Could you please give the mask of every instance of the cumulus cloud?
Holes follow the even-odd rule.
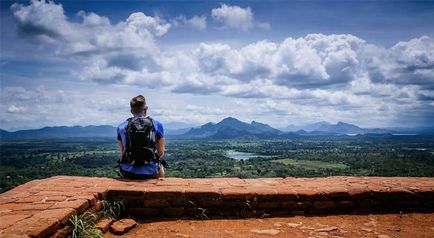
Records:
[[[367,63],[367,70],[369,73],[371,79],[376,82],[384,82],[407,85],[411,84],[422,85],[434,90],[434,40],[426,36],[423,36],[406,42],[400,42],[389,49],[376,48],[371,50]]]
[[[433,109],[434,71],[434,39],[424,36],[401,42],[387,48],[372,44],[354,35],[342,34],[337,35],[311,34],[297,38],[289,37],[281,41],[263,40],[239,46],[218,42],[201,42],[189,48],[179,47],[164,48],[159,45],[159,39],[169,33],[172,26],[186,25],[198,29],[206,29],[206,17],[191,17],[179,16],[170,22],[138,12],[117,23],[95,13],[81,11],[76,14],[80,21],[69,20],[64,13],[62,5],[44,1],[32,1],[29,5],[15,4],[11,7],[21,36],[38,41],[55,49],[56,56],[83,66],[72,74],[83,80],[91,80],[103,85],[127,85],[162,90],[178,94],[215,95],[246,100],[260,100],[264,111],[293,115],[303,112],[299,117],[318,116],[325,112],[330,118],[349,116],[355,110],[380,118],[386,113],[391,120],[402,112],[411,112],[414,108]],[[247,31],[261,26],[255,19],[251,9],[223,4],[218,8],[212,10],[212,17],[229,28]],[[30,98],[47,104],[54,100],[66,100],[61,92],[47,97],[35,90],[23,93],[23,88],[8,88],[5,93],[15,92],[14,97]],[[11,101],[3,107],[3,112],[11,112],[30,107],[26,104],[21,105]]]
[[[51,2],[32,0],[29,6],[17,3],[12,5],[11,9],[16,20],[19,32],[25,37],[56,46],[56,55],[97,63],[104,66],[103,71],[97,70],[92,65],[90,69],[85,69],[89,78],[99,82],[120,82],[124,77],[121,69],[137,71],[144,69],[151,71],[157,67],[160,55],[160,51],[155,42],[155,38],[161,37],[169,31],[171,24],[157,17],[148,16],[141,12],[132,13],[127,19],[116,24],[111,24],[108,18],[94,13],[78,12],[77,16],[81,18],[81,22],[74,22],[68,19],[64,13],[62,5]],[[89,73],[94,71],[95,75]]]
[[[39,37],[48,40],[54,40],[63,37],[64,33],[73,31],[68,23],[61,4],[56,4],[53,2],[49,2],[32,0],[30,5],[26,6],[16,3],[11,6],[11,9],[16,19],[19,27],[19,33],[30,36]]]
[[[32,1],[30,5],[14,4],[11,8],[21,32],[31,29],[25,36],[49,38],[48,43],[58,45],[56,53],[61,56],[86,62],[86,66],[76,75],[85,80],[90,79],[103,84],[127,84],[151,87],[165,87],[174,92],[199,94],[214,93],[246,97],[250,96],[283,97],[279,94],[266,92],[256,88],[269,88],[268,92],[286,92],[285,88],[301,90],[308,89],[327,89],[340,90],[351,87],[353,81],[364,78],[376,84],[417,85],[426,89],[433,89],[434,61],[434,40],[426,36],[399,43],[389,48],[373,45],[353,35],[336,35],[310,34],[304,37],[295,38],[289,37],[281,42],[260,41],[237,48],[225,43],[201,43],[193,50],[180,49],[163,51],[155,41],[167,33],[172,25],[157,17],[148,16],[141,12],[133,13],[124,21],[114,24],[106,17],[80,11],[77,15],[83,19],[79,22],[70,21],[64,14],[62,5],[43,1]],[[220,8],[213,9],[213,16],[225,20],[230,25],[243,26],[246,30],[254,24],[253,14],[250,8],[243,8],[222,4]],[[179,17],[177,21],[186,23],[197,18]]]
[[[7,112],[10,113],[19,113],[24,112],[27,110],[23,107],[19,107],[14,105],[12,105],[8,107]]]
[[[218,8],[214,8],[211,13],[212,17],[217,21],[222,23],[225,27],[233,29],[239,29],[245,31],[247,31],[255,27],[266,29],[270,28],[270,24],[263,22],[255,22],[254,15],[250,7],[244,8],[238,6],[234,6],[223,4]]]
[[[172,20],[172,24],[175,26],[183,26],[185,25],[193,28],[198,30],[202,30],[206,29],[207,25],[206,18],[205,16],[194,16],[190,18],[185,17],[187,16],[181,15]]]
[[[298,39],[288,38],[281,43],[262,41],[244,46],[240,49],[234,49],[230,45],[218,43],[210,44],[201,43],[194,53],[200,72],[210,75],[222,75],[246,82],[262,79],[271,80],[274,84],[294,88],[309,88],[340,87],[344,86],[359,76],[361,72],[364,58],[363,52],[366,42],[352,35],[331,35],[313,34]]]

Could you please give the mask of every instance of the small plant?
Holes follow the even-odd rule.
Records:
[[[125,207],[122,201],[115,201],[111,202],[107,200],[103,200],[102,202],[103,206],[103,210],[99,213],[104,217],[109,218],[113,220],[117,220],[120,216],[125,210]]]
[[[92,213],[87,211],[80,215],[74,215],[69,219],[71,223],[73,228],[71,236],[73,238],[103,238],[103,234],[99,229],[95,227],[95,223],[102,217],[105,217],[116,221],[125,210],[125,208],[122,201],[116,201],[112,202],[105,200],[101,201],[103,205],[103,209],[96,213]]]
[[[194,217],[198,218],[199,219],[206,219],[209,217],[206,214],[207,210],[203,208],[197,206],[194,202],[190,200],[191,201],[187,201],[193,206],[193,213]]]
[[[95,227],[95,222],[98,220],[99,216],[90,212],[86,211],[86,212],[78,216],[77,215],[73,215],[70,219],[73,228],[72,231],[72,238],[103,238],[103,235],[101,231]]]

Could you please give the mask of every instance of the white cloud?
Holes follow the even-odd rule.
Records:
[[[16,3],[12,5],[11,9],[18,24],[18,29],[25,37],[41,41],[57,47],[56,54],[65,57],[74,57],[83,60],[89,60],[89,62],[102,61],[108,66],[113,68],[130,68],[138,67],[137,62],[143,67],[151,68],[155,66],[159,56],[159,50],[155,43],[155,38],[165,35],[169,30],[171,25],[157,17],[148,16],[141,12],[132,13],[127,19],[116,24],[111,24],[108,18],[92,13],[87,13],[81,10],[77,15],[82,18],[82,22],[73,22],[68,19],[64,13],[62,5],[44,1],[39,1],[33,0],[28,6]],[[114,69],[109,69],[112,71],[117,71]],[[98,75],[94,76],[98,80]],[[128,61],[131,57],[133,60]]]
[[[356,119],[352,114],[373,117],[387,124],[387,120],[392,121],[401,113],[409,114],[414,110],[426,111],[433,108],[434,74],[434,40],[426,36],[399,43],[389,48],[373,45],[354,35],[335,35],[311,34],[297,38],[288,37],[282,41],[263,40],[236,47],[228,43],[201,42],[190,48],[176,47],[164,48],[159,45],[159,39],[169,33],[171,26],[184,24],[199,29],[206,29],[206,17],[195,17],[188,19],[182,15],[168,24],[164,19],[148,16],[141,12],[133,13],[126,19],[115,24],[106,17],[93,13],[79,12],[80,22],[75,22],[65,16],[62,5],[49,2],[32,1],[30,5],[14,4],[11,8],[17,22],[19,31],[23,37],[37,40],[44,46],[55,48],[55,56],[82,66],[73,72],[74,76],[83,80],[97,82],[103,87],[119,85],[163,91],[168,94],[217,95],[231,99],[258,100],[263,110],[306,119],[310,116],[315,118],[325,115],[332,120],[341,116]],[[22,104],[8,100],[0,110],[4,113],[32,108],[29,101],[40,103],[39,120],[55,106],[56,101],[68,102],[68,98],[63,91],[46,92],[44,88],[29,90],[22,88],[5,88],[2,93],[23,102]],[[250,8],[224,5],[212,10],[212,17],[229,27],[248,31],[260,25],[255,19]],[[244,107],[242,112],[228,110],[221,113],[255,116],[256,112]],[[197,115],[196,120],[201,122],[215,114],[203,108],[205,115]],[[168,109],[163,113],[169,113],[173,119],[184,118]],[[203,107],[189,107],[199,113]],[[116,103],[111,103],[113,108],[119,108]],[[84,118],[80,113],[76,118]]]
[[[206,18],[205,16],[194,16],[190,18],[185,17],[187,16],[181,15],[172,20],[172,24],[175,26],[179,26],[186,25],[198,30],[202,30],[206,29],[207,25]]]
[[[21,113],[26,111],[26,108],[13,105],[12,105],[8,107],[7,112],[10,113]]]
[[[218,8],[214,8],[211,13],[212,17],[217,21],[221,22],[225,27],[233,29],[239,29],[245,31],[247,31],[255,27],[263,29],[270,29],[270,23],[256,22],[254,18],[254,15],[250,7],[244,8],[238,6],[234,6],[223,4]]]
[[[405,84],[403,85],[413,84],[420,85],[434,89],[434,40],[426,36],[412,39],[406,42],[400,42],[389,49],[385,49],[374,46],[366,57],[368,57],[367,68],[371,79],[376,82],[386,82],[396,84]]]

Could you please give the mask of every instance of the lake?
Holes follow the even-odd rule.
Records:
[[[268,156],[261,155],[254,153],[241,152],[233,150],[229,150],[226,152],[226,156],[233,159],[238,160],[247,160],[253,157],[270,157]]]

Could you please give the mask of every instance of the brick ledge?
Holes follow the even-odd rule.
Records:
[[[191,179],[169,178],[140,181],[134,181],[118,179],[89,177],[56,176],[50,178],[28,182],[0,195],[0,237],[49,237],[66,225],[70,216],[88,209],[99,209],[99,199],[122,200],[133,215],[148,216],[180,216],[197,214],[197,207],[206,209],[208,215],[238,215],[245,216],[269,214],[275,216],[386,211],[434,211],[434,178],[378,177],[336,177],[314,178],[267,178],[249,179],[227,178]]]

